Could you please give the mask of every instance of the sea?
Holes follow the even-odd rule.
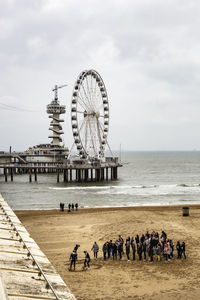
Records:
[[[20,175],[15,175],[12,183],[8,177],[8,183],[4,182],[4,176],[0,176],[0,192],[9,205],[15,210],[33,210],[54,209],[59,208],[60,201],[64,203],[66,207],[69,203],[78,203],[80,208],[117,207],[139,206],[178,205],[200,204],[200,151],[177,151],[161,152],[153,151],[149,152],[145,151],[122,151],[120,157],[123,166],[118,169],[118,180],[105,182],[73,183],[56,182],[56,174],[38,174],[38,182],[29,183],[29,179],[28,174]]]

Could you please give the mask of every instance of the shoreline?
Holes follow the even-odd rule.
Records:
[[[17,214],[22,214],[20,213],[26,214],[26,212],[28,212],[34,214],[34,213],[38,215],[42,212],[45,214],[57,213],[70,215],[71,214],[75,214],[94,213],[102,211],[129,211],[133,211],[150,210],[148,211],[155,210],[162,210],[160,209],[169,210],[175,210],[182,209],[183,206],[187,206],[192,209],[200,209],[200,204],[188,204],[180,205],[182,204],[179,204],[175,205],[163,205],[135,206],[128,206],[108,207],[103,207],[83,208],[79,208],[78,211],[74,211],[74,212],[69,214],[67,211],[67,208],[65,208],[64,212],[61,212],[59,208],[45,209],[34,209],[26,210],[18,209],[13,211]]]

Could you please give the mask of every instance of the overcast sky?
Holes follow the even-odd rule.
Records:
[[[108,92],[110,107],[110,124],[108,140],[112,149],[119,149],[120,142],[123,150],[200,150],[200,13],[200,1],[196,0],[97,0],[0,0],[0,135],[0,150],[8,150],[10,145],[16,151],[25,149],[36,144],[49,142],[48,136],[49,120],[46,111],[46,105],[50,103],[53,97],[52,89],[55,84],[69,84],[59,92],[61,103],[66,105],[67,111],[63,128],[65,132],[64,139],[66,146],[70,147],[72,143],[72,135],[70,119],[71,96],[74,83],[79,73],[85,69],[94,69],[98,71],[104,80]]]

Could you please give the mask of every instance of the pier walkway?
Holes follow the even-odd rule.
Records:
[[[43,252],[39,248],[15,214],[0,194],[0,300],[51,300],[75,300],[74,296],[70,291],[60,276],[56,271]]]

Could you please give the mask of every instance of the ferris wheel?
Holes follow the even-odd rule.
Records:
[[[106,90],[105,85],[99,73],[94,70],[84,70],[78,77],[75,83],[72,96],[71,109],[71,119],[72,129],[74,140],[74,144],[78,150],[80,158],[86,158],[91,159],[95,158],[100,159],[104,157],[104,153],[105,147],[107,143],[107,138],[109,127],[109,107],[108,98]]]

